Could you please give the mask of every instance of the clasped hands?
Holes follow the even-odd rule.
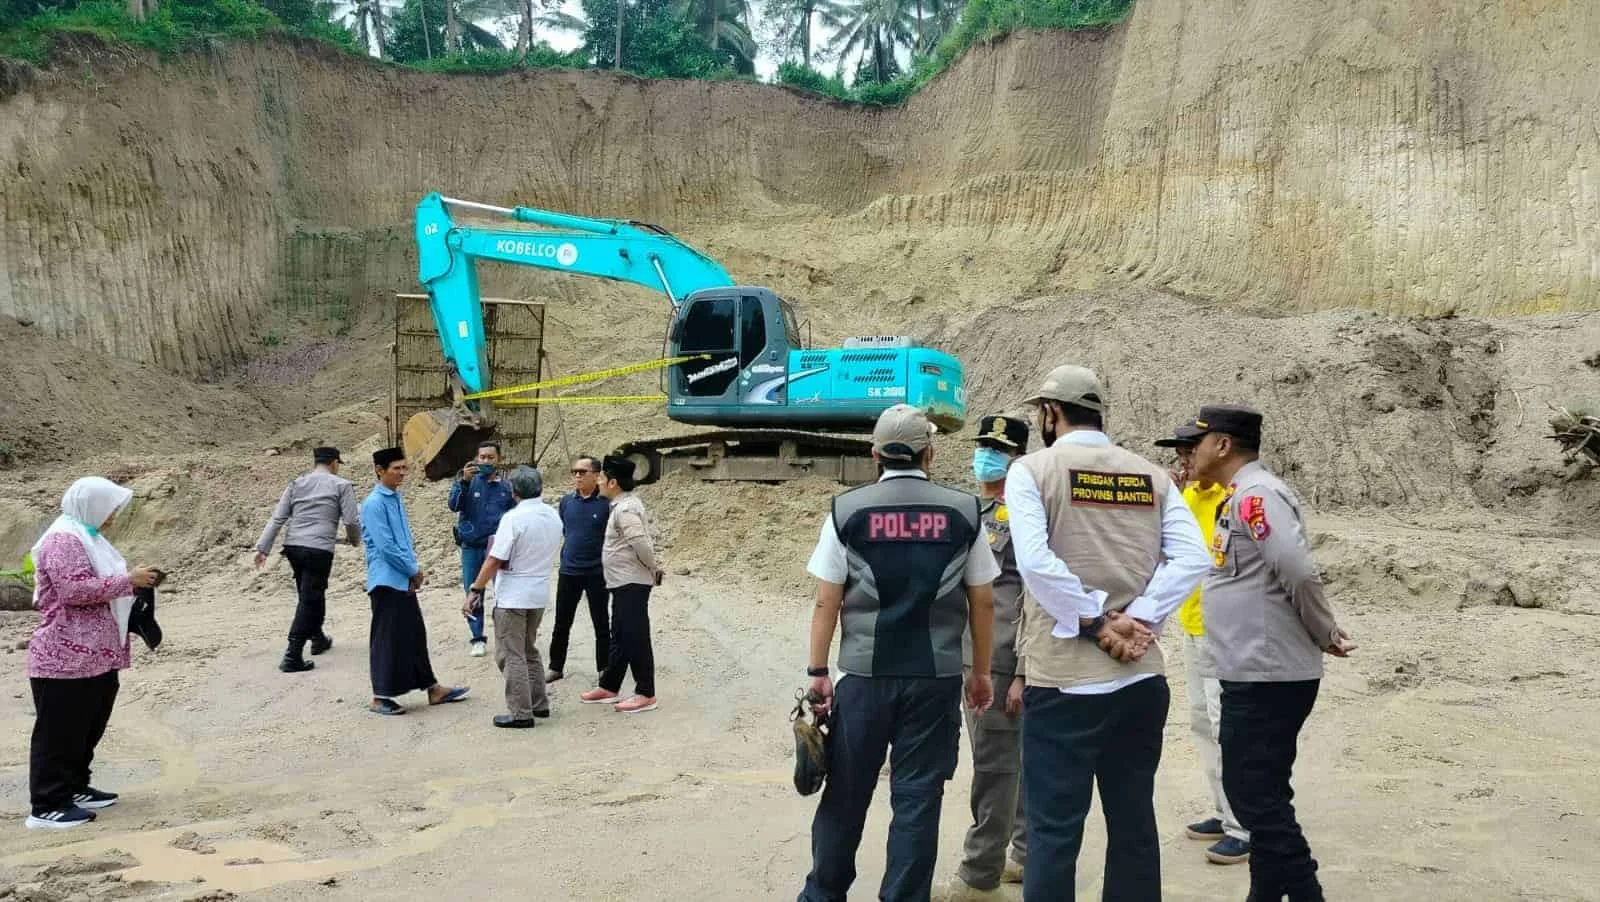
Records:
[[[1155,634],[1148,625],[1119,611],[1106,613],[1097,637],[1099,647],[1110,656],[1121,662],[1136,662],[1144,655],[1155,640]]]

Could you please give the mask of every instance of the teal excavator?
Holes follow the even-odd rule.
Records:
[[[485,260],[633,283],[663,293],[672,305],[665,357],[680,361],[662,371],[669,419],[686,424],[723,427],[724,431],[631,442],[616,450],[634,461],[640,483],[653,482],[668,471],[687,470],[707,479],[777,481],[817,473],[851,485],[874,477],[869,441],[829,433],[867,433],[881,411],[899,402],[919,406],[943,431],[959,430],[966,414],[962,367],[955,357],[898,335],[849,338],[840,349],[805,349],[791,305],[766,288],[737,285],[719,263],[658,227],[634,221],[597,219],[525,207],[505,208],[429,194],[417,205],[415,222],[420,274],[452,380],[453,408],[413,415],[402,431],[406,451],[432,479],[448,477],[472,458],[478,442],[494,434],[493,399],[472,397],[491,391],[477,264]],[[458,224],[449,216],[452,207],[498,216],[520,226],[486,227]]]

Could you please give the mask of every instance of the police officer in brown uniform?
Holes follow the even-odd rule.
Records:
[[[1020,791],[1021,751],[1022,666],[1014,650],[1023,589],[1011,541],[1010,520],[1003,489],[1009,467],[1027,450],[1030,428],[1024,420],[1002,416],[988,416],[981,418],[973,458],[973,473],[980,486],[981,512],[990,545],[1001,571],[994,581],[994,621],[990,670],[997,700],[986,713],[964,712],[973,758],[973,772],[970,801],[973,822],[966,833],[963,862],[941,902],[989,899],[1002,882],[1020,883],[1026,861],[1025,819]],[[963,655],[968,674],[973,664],[970,637],[965,637]]]
[[[1305,534],[1299,501],[1290,488],[1259,462],[1262,414],[1244,406],[1204,406],[1193,424],[1200,437],[1191,457],[1196,477],[1229,487],[1212,538],[1213,567],[1204,584],[1205,619],[1213,665],[1222,688],[1220,734],[1223,784],[1228,800],[1252,842],[1250,902],[1322,902],[1324,896],[1316,874],[1317,864],[1295,818],[1290,781],[1299,732],[1314,705],[1323,670],[1323,653],[1344,657],[1355,649],[1329,607]]]
[[[1151,639],[1201,580],[1210,564],[1198,525],[1165,468],[1113,444],[1103,430],[1106,396],[1095,373],[1080,366],[1062,366],[1050,371],[1034,398],[1045,448],[1025,456],[1008,470],[1006,496],[1017,563],[1026,585],[1020,652],[1027,664],[1023,706],[1023,789],[1028,827],[1024,898],[1028,902],[1073,902],[1076,862],[1094,788],[1098,784],[1108,837],[1102,898],[1124,902],[1155,902],[1161,895],[1160,852],[1152,793],[1170,701],[1161,649]]]

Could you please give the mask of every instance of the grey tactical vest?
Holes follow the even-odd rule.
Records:
[[[843,626],[838,664],[843,672],[863,676],[898,677],[950,677],[962,674],[962,638],[969,624],[964,579],[968,554],[982,527],[979,501],[975,496],[934,484],[921,477],[894,477],[843,493],[833,500],[833,522],[840,542],[846,549],[848,565],[841,616]]]

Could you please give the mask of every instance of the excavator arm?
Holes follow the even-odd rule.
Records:
[[[489,389],[486,339],[475,264],[480,259],[633,283],[664,293],[675,307],[686,296],[700,289],[735,285],[720,264],[661,229],[632,221],[595,219],[525,207],[505,208],[452,199],[432,192],[418,204],[415,220],[420,280],[426,288],[443,352],[466,394]],[[457,225],[449,216],[450,205],[494,214],[542,229],[484,228]]]

